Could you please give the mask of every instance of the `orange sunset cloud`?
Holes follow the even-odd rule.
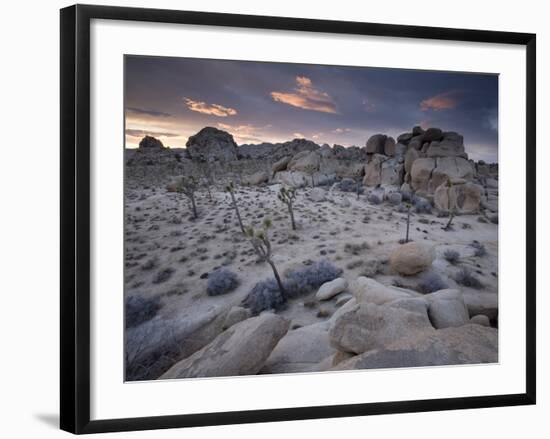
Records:
[[[224,117],[236,115],[238,113],[235,109],[217,104],[208,104],[202,101],[196,101],[189,98],[184,98],[185,103],[188,108],[193,111],[205,114],[213,115],[219,117]]]
[[[313,85],[311,79],[301,76],[297,76],[296,79],[297,86],[292,93],[272,91],[270,94],[274,101],[284,103],[288,105],[303,109],[328,113],[337,113],[336,106],[332,99],[328,94],[317,89]]]
[[[441,93],[439,94],[424,100],[420,103],[420,107],[422,111],[432,110],[437,111],[444,110],[453,109],[457,106],[458,102],[457,98],[458,92],[456,91],[448,91],[450,92]]]

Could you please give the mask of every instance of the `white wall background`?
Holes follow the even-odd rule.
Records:
[[[66,434],[58,430],[58,297],[59,125],[58,111],[59,93],[58,9],[71,3],[56,0],[47,2],[31,0],[24,2],[10,2],[3,5],[0,29],[1,60],[0,75],[0,124],[2,128],[0,170],[0,340],[1,354],[0,361],[0,432],[3,437],[59,437]],[[543,278],[550,256],[544,249],[550,244],[550,234],[542,225],[550,221],[550,207],[545,203],[550,186],[550,177],[543,175],[543,163],[550,159],[550,154],[544,147],[544,123],[550,116],[546,100],[550,99],[550,90],[546,80],[550,74],[550,35],[544,1],[526,0],[509,4],[499,1],[464,0],[452,3],[428,0],[394,0],[390,2],[360,2],[352,0],[325,3],[308,1],[282,0],[275,2],[260,2],[249,0],[127,1],[89,1],[89,3],[331,19],[532,32],[538,35],[538,118],[539,131],[538,154],[538,344],[539,351],[538,406],[324,420],[130,433],[103,435],[111,437],[175,438],[185,434],[187,438],[210,438],[238,436],[244,438],[314,436],[318,438],[331,438],[343,435],[366,437],[446,438],[481,437],[503,438],[524,436],[543,437],[550,431],[550,380],[544,372],[550,365],[548,340],[550,324],[544,319],[549,300],[544,296],[550,282]]]

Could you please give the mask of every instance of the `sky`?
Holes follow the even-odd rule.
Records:
[[[144,135],[156,136],[168,147],[185,147],[188,137],[208,125],[230,132],[238,144],[287,141],[296,138],[305,138],[322,145],[364,146],[371,134],[382,133],[396,137],[418,125],[424,128],[437,127],[447,131],[456,131],[463,135],[466,151],[472,159],[498,163],[498,75],[490,74],[322,65],[136,56],[125,57],[125,110],[126,148],[136,148]]]

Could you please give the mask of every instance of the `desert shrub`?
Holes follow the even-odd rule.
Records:
[[[402,194],[399,192],[391,192],[388,196],[387,198],[390,204],[397,206],[400,205],[403,199]]]
[[[463,268],[456,274],[455,279],[456,282],[464,286],[479,289],[483,287],[481,281],[472,274],[469,269]]]
[[[332,280],[338,277],[342,274],[342,270],[336,267],[328,261],[324,260],[300,270],[293,270],[286,274],[285,286],[287,291],[288,298],[296,297],[307,294],[317,289],[323,284]]]
[[[168,268],[160,270],[154,277],[152,281],[155,284],[159,284],[165,282],[170,279],[173,274],[175,270],[173,268],[169,267]]]
[[[126,297],[125,304],[125,324],[126,328],[132,328],[152,319],[158,312],[161,307],[160,301],[156,298],[147,298],[137,295]]]
[[[372,204],[377,205],[382,203],[382,199],[378,194],[372,193],[367,197],[368,202]]]
[[[418,290],[425,294],[427,294],[444,289],[448,288],[448,284],[440,277],[440,275],[434,272],[428,272],[422,275],[418,284]]]
[[[338,189],[343,192],[351,192],[355,193],[359,192],[361,195],[364,191],[364,186],[359,182],[355,181],[351,178],[345,178],[339,183],[338,184]]]
[[[286,301],[275,279],[268,279],[255,284],[254,286],[247,296],[243,301],[243,305],[251,310],[252,314],[255,315],[265,310],[279,310],[285,307]]]
[[[399,191],[401,194],[403,203],[404,202],[410,202],[412,197],[412,196],[411,192],[405,190],[401,190]]]
[[[459,261],[460,257],[460,253],[457,251],[450,249],[449,249],[444,252],[444,259],[448,261],[448,262],[452,264],[456,264]]]
[[[213,271],[208,275],[207,288],[207,294],[210,296],[215,296],[224,294],[228,293],[232,291],[238,286],[239,282],[236,274],[228,269],[222,268]]]
[[[278,310],[283,309],[288,299],[294,298],[311,293],[317,289],[323,284],[336,278],[341,275],[342,271],[329,262],[324,260],[313,264],[303,269],[290,271],[286,275],[283,281],[285,293],[282,293],[275,279],[270,279],[259,282],[252,289],[244,300],[243,305],[251,310],[252,314],[257,314],[265,310]]]
[[[427,199],[420,197],[416,196],[418,197],[415,197],[413,202],[415,211],[417,213],[427,213],[427,214],[431,213],[432,209],[432,207],[431,203]]]
[[[486,250],[483,244],[482,244],[478,241],[473,241],[470,245],[475,249],[474,254],[474,256],[479,257],[481,257],[485,255],[486,254]]]
[[[346,243],[344,247],[344,252],[353,254],[354,255],[358,255],[362,253],[366,250],[370,249],[370,245],[368,242],[364,242],[360,244],[348,243]]]
[[[337,182],[337,178],[334,176],[328,176],[324,178],[315,185],[320,186],[332,186],[333,184]]]
[[[171,323],[162,319],[154,318],[141,325],[127,330],[125,336],[125,380],[130,381],[149,380],[156,379],[176,362],[182,358],[181,344],[182,340],[178,340],[175,334],[175,329]]]

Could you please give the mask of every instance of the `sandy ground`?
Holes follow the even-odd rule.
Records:
[[[258,262],[250,244],[240,231],[228,194],[217,188],[213,188],[213,199],[209,200],[206,191],[197,193],[198,219],[192,220],[188,201],[183,194],[169,193],[161,188],[127,189],[125,200],[126,218],[125,240],[126,244],[125,276],[126,294],[160,298],[164,305],[160,310],[166,317],[203,312],[214,307],[238,305],[257,281],[273,277],[268,264]],[[406,216],[387,203],[376,205],[368,204],[366,194],[357,199],[355,194],[330,191],[330,201],[314,202],[308,196],[311,188],[299,189],[294,209],[298,228],[293,232],[286,207],[276,198],[280,185],[261,187],[238,187],[235,193],[245,225],[259,227],[266,216],[274,220],[270,233],[276,265],[281,273],[324,259],[343,269],[343,277],[350,280],[366,274],[387,285],[392,284],[417,290],[419,276],[403,277],[390,272],[387,261],[393,249],[400,245],[398,241],[405,236]],[[478,215],[457,216],[453,222],[453,231],[441,230],[448,220],[432,214],[411,214],[410,239],[434,245],[437,256],[432,267],[452,288],[458,285],[453,279],[459,268],[468,267],[485,284],[481,290],[457,286],[467,295],[474,298],[497,297],[498,226],[489,222],[480,222]],[[327,320],[337,308],[338,298],[322,303],[312,299],[313,294],[293,300],[281,314],[290,320],[293,328]],[[238,288],[229,294],[213,297],[206,295],[207,274],[224,265],[237,274],[240,281]],[[461,254],[460,264],[452,265],[442,257],[448,247],[457,250]],[[483,257],[475,256],[471,243],[475,240],[483,244],[488,252]]]

